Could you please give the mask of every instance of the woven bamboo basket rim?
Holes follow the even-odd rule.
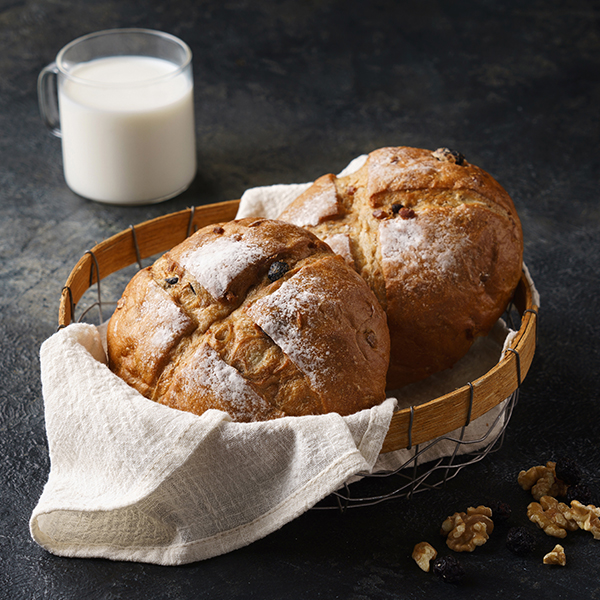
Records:
[[[419,405],[394,412],[381,452],[391,452],[431,441],[468,424],[501,403],[517,390],[528,373],[535,351],[539,307],[534,304],[532,287],[527,277],[523,273],[512,301],[521,316],[521,325],[504,357],[483,376],[451,392]],[[166,251],[183,241],[193,232],[205,226],[234,219],[238,211],[239,199],[186,209],[155,218],[131,227],[99,243],[81,257],[72,270],[62,290],[59,311],[59,328],[69,325],[74,319],[77,304],[88,288],[109,275],[144,259]]]

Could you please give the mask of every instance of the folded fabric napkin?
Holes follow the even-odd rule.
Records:
[[[332,414],[255,423],[235,423],[222,411],[211,410],[200,416],[172,409],[143,398],[108,369],[99,331],[91,324],[72,324],[45,341],[41,349],[42,382],[51,465],[50,476],[29,523],[34,540],[50,551],[63,556],[100,557],[175,565],[204,559],[242,547],[276,530],[341,486],[350,476],[372,470],[387,431],[396,401],[389,399],[377,407],[346,417]]]
[[[379,456],[398,399],[390,397],[379,406],[345,417],[335,414],[307,417],[289,417],[260,423],[235,423],[224,413],[213,409],[200,416],[172,409],[146,399],[111,372],[107,366],[102,328],[80,322],[60,330],[43,343],[40,353],[42,384],[51,467],[48,480],[30,521],[30,531],[35,541],[51,552],[63,556],[94,557],[175,565],[201,560],[240,548],[280,528],[347,483],[377,470],[398,468],[415,450],[402,450]],[[399,394],[401,406],[422,402],[484,373],[501,357],[503,340],[511,334],[501,323],[453,370],[453,380],[443,376]],[[256,215],[273,217],[310,184],[249,189],[242,198],[238,217]],[[464,439],[478,440],[491,427],[500,427],[490,412],[466,427]],[[419,459],[428,460],[454,450],[439,443]],[[358,168],[366,157],[358,157],[344,172]],[[465,448],[468,452],[490,442],[486,441]]]

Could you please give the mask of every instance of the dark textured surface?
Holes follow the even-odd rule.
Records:
[[[426,539],[444,552],[437,530],[446,515],[498,497],[513,504],[512,524],[524,524],[529,496],[515,484],[518,471],[564,453],[575,456],[599,499],[598,446],[600,439],[599,367],[600,161],[600,3],[582,1],[480,2],[310,1],[86,1],[64,0],[0,2],[0,297],[2,349],[0,377],[0,599],[225,598],[340,598],[356,600],[399,598],[600,598],[600,542],[584,531],[568,535],[565,545],[569,564],[564,568],[543,566],[541,558],[557,541],[539,532],[537,550],[528,557],[515,557],[504,546],[505,529],[499,526],[486,546],[460,558],[468,574],[461,585],[447,585],[420,571],[409,557],[414,543]],[[49,555],[29,538],[28,520],[49,472],[38,361],[39,344],[55,331],[60,290],[75,262],[90,246],[134,223],[189,206],[234,198],[254,185],[306,181],[340,169],[354,156],[384,145],[450,146],[497,177],[513,197],[525,228],[525,257],[542,296],[539,347],[501,450],[462,472],[441,491],[344,513],[311,511],[261,541],[231,554],[183,567],[172,568],[97,560],[70,560]],[[59,141],[46,132],[37,113],[36,75],[68,40],[94,30],[123,26],[155,27],[182,37],[194,51],[199,174],[191,189],[177,199],[153,207],[127,208],[96,205],[69,192],[63,181]]]

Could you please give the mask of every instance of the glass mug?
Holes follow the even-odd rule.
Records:
[[[67,185],[76,193],[86,198],[105,203],[134,205],[156,203],[174,197],[188,188],[196,173],[196,153],[193,96],[192,54],[188,46],[176,37],[162,32],[143,29],[113,29],[90,34],[72,41],[59,52],[55,61],[42,70],[38,79],[38,98],[42,118],[53,134],[62,139],[63,166]]]

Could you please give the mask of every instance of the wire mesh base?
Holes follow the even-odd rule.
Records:
[[[443,487],[445,483],[457,476],[462,469],[479,461],[502,447],[505,431],[518,399],[521,380],[519,353],[509,348],[517,357],[518,387],[503,403],[484,435],[476,439],[464,439],[471,420],[471,406],[468,413],[466,423],[461,429],[457,437],[452,437],[453,432],[420,445],[411,446],[409,430],[409,448],[399,452],[413,453],[395,470],[361,474],[313,507],[312,510],[339,510],[343,512],[350,508],[365,507],[400,498],[409,498],[417,494]],[[100,275],[94,286],[90,286],[87,296],[92,302],[82,302],[81,311],[77,321],[101,325],[105,320],[107,311],[111,313],[117,303],[111,298],[121,294],[115,290],[122,289],[136,270],[144,267],[139,259],[131,270],[125,269],[113,275],[114,287],[108,294],[101,292]],[[520,325],[520,315],[512,303],[507,308],[503,317],[511,329],[518,329]],[[428,458],[442,443],[446,444],[441,457],[434,460]],[[95,270],[99,273],[94,254],[90,250]],[[473,400],[473,386],[470,382],[471,392],[471,404]],[[106,299],[107,294],[112,300]]]
[[[481,461],[489,454],[498,451],[502,446],[506,429],[518,400],[519,390],[517,389],[505,400],[501,409],[485,434],[478,439],[464,440],[466,426],[462,428],[460,436],[456,438],[449,436],[442,436],[423,445],[414,447],[414,454],[395,470],[364,474],[360,481],[345,484],[343,488],[333,493],[315,506],[312,510],[323,510],[336,509],[343,512],[348,509],[375,505],[387,501],[402,498],[410,498],[416,494],[440,488],[448,481],[456,477],[463,468]],[[435,447],[444,442],[454,444],[453,450],[440,458],[422,463],[428,452],[435,451]],[[469,447],[478,446],[477,450],[469,453]]]
[[[457,476],[462,469],[479,461],[501,448],[506,428],[516,405],[522,380],[521,357],[518,350],[508,347],[506,351],[512,353],[516,371],[517,387],[494,411],[495,416],[493,422],[478,439],[469,439],[473,432],[469,429],[473,405],[474,389],[473,383],[466,384],[470,389],[470,402],[465,424],[460,429],[419,445],[413,445],[413,419],[416,407],[410,407],[410,419],[408,429],[408,448],[394,452],[394,467],[402,462],[396,469],[359,475],[315,506],[313,510],[337,509],[343,511],[351,508],[375,505],[385,501],[401,498],[410,498],[416,494],[441,487],[448,481]],[[104,278],[94,249],[86,252],[90,257],[89,284],[76,302],[69,284],[63,288],[61,306],[68,317],[60,320],[59,328],[73,321],[86,322],[101,326],[112,311],[126,284],[137,270],[144,267],[135,226],[129,226],[135,252],[135,260],[110,271],[108,277]],[[512,302],[503,315],[503,320],[512,331],[520,331],[524,314],[533,313],[537,319],[537,308],[527,307],[521,314]],[[195,210],[192,206],[187,225],[187,237],[195,230],[194,221]],[[143,257],[150,265],[158,256],[148,252]],[[80,316],[75,318],[76,308]],[[487,413],[492,420],[492,411]],[[433,460],[432,456],[442,456]],[[537,338],[537,325],[534,332]]]

